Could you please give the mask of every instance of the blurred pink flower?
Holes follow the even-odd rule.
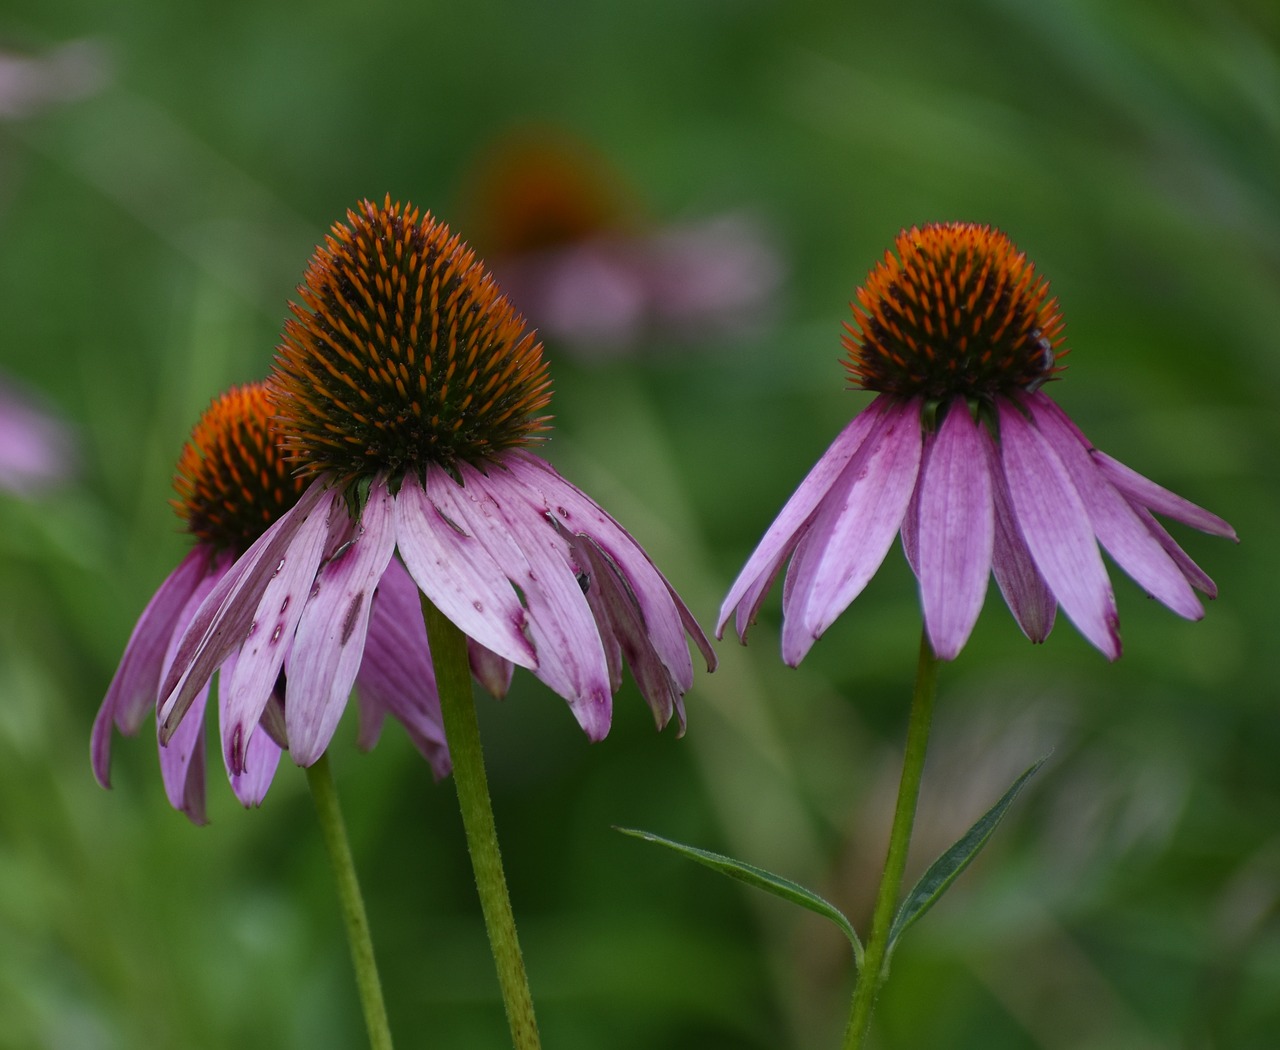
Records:
[[[1211,534],[1235,539],[1231,526],[1098,451],[1040,387],[1060,370],[1062,324],[1057,305],[1027,259],[1003,234],[988,227],[955,223],[905,230],[859,291],[846,343],[853,382],[880,395],[846,427],[795,492],[744,567],[721,608],[718,634],[732,616],[742,641],[783,564],[791,558],[783,590],[783,659],[793,667],[870,581],[899,531],[909,562],[919,581],[925,624],[934,653],[943,660],[958,656],[975,624],[992,572],[1020,628],[1036,643],[1048,637],[1059,603],[1084,636],[1112,660],[1120,654],[1117,608],[1098,544],[1152,596],[1188,620],[1204,615],[1195,588],[1213,598],[1216,586],[1154,519],[1152,511]]]
[[[35,401],[0,379],[0,487],[25,496],[69,478],[74,469],[75,448],[71,430],[64,422],[36,405]]]
[[[546,337],[586,357],[627,352],[644,338],[685,340],[742,334],[766,319],[785,272],[782,260],[762,222],[747,213],[731,213],[659,227],[641,222],[631,194],[623,189],[622,179],[588,148],[555,129],[533,129],[508,137],[489,150],[468,183],[478,242],[489,255],[495,276],[508,297]]]

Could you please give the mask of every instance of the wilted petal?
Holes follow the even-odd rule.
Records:
[[[478,538],[507,576],[524,594],[531,634],[539,660],[534,674],[567,700],[572,711],[589,738],[596,741],[607,734],[611,718],[611,693],[607,667],[596,623],[581,588],[568,546],[544,515],[544,508],[530,503],[530,494],[508,477],[503,469],[494,466],[488,475],[466,464],[459,466],[464,485],[451,491],[453,505],[441,507],[450,515],[457,515],[464,527]]]
[[[921,453],[920,401],[913,399],[903,402],[888,401],[874,429],[853,456],[819,508],[808,534],[792,559],[790,593],[784,599],[783,660],[795,667],[813,644],[858,595],[878,569],[898,531],[917,480]]]
[[[994,526],[990,476],[984,444],[990,438],[973,420],[963,399],[954,400],[935,437],[919,486],[919,577],[925,622],[934,653],[939,659],[953,660],[968,639],[983,604],[992,561]]]
[[[240,648],[253,622],[263,591],[281,569],[286,554],[297,532],[311,517],[326,494],[326,481],[320,478],[306,490],[292,510],[283,515],[239,558],[202,605],[184,632],[174,659],[161,685],[159,714],[163,739],[172,731],[198,689],[202,687],[231,652]]]
[[[999,402],[1000,441],[1005,474],[1019,528],[1040,571],[1062,607],[1084,636],[1110,659],[1119,657],[1118,620],[1112,590],[1099,552],[1087,510],[1071,482],[1069,473],[1044,437],[1022,415],[1017,407],[1005,401]]]
[[[299,621],[289,664],[288,689],[285,713],[291,757],[299,766],[310,766],[323,754],[339,721],[361,663],[374,591],[394,552],[396,541],[393,499],[383,478],[374,480],[361,513],[356,537],[322,567]]]
[[[462,631],[502,657],[526,668],[535,668],[538,662],[532,645],[523,633],[528,616],[509,580],[482,544],[457,521],[447,520],[430,494],[411,476],[406,476],[396,497],[395,516],[399,555],[417,585],[436,607]],[[435,493],[455,484],[440,467],[428,467],[427,488]]]
[[[535,504],[558,529],[575,537],[586,537],[609,563],[635,601],[651,644],[685,691],[691,686],[693,673],[685,636],[699,648],[710,671],[716,666],[716,656],[706,636],[677,593],[640,546],[620,524],[579,489],[563,479],[549,464],[528,453],[515,453],[506,459],[510,475],[537,496]]]
[[[278,679],[314,585],[317,571],[332,531],[345,515],[341,494],[332,490],[325,501],[299,526],[287,550],[282,555],[260,598],[233,669],[220,691],[224,760],[232,774],[244,773],[247,747]]]
[[[94,722],[91,739],[92,766],[98,782],[104,787],[109,787],[111,728],[113,723],[125,734],[135,734],[147,712],[155,710],[165,655],[180,623],[179,615],[202,579],[210,572],[212,555],[208,547],[194,547],[157,589],[138,620]]]
[[[1235,530],[1223,519],[1151,481],[1113,458],[1095,449],[1091,449],[1091,455],[1105,476],[1132,502],[1204,532],[1237,541]]]
[[[356,680],[360,715],[360,747],[368,751],[375,744],[385,713],[390,712],[404,725],[412,741],[432,767],[437,779],[448,774],[450,767],[431,655],[417,586],[398,559],[392,558],[378,583],[373,602],[363,658]]]
[[[985,444],[987,461],[992,484],[994,531],[992,569],[1005,601],[1019,626],[1032,643],[1041,643],[1048,637],[1054,624],[1057,604],[1052,592],[1037,568],[1015,517],[1001,459],[993,444],[988,440]]]
[[[232,769],[227,761],[227,754],[224,748],[224,764],[234,793],[240,803],[247,808],[260,806],[272,782],[280,760],[281,746],[260,726],[248,736],[242,759],[242,769],[238,772]],[[239,654],[233,653],[222,666],[219,672],[219,703],[220,725],[226,727],[228,720],[227,705],[228,685],[235,677],[235,668]],[[279,708],[278,698],[273,704],[269,699],[264,714]]]
[[[1036,425],[1066,467],[1075,488],[1085,505],[1098,540],[1122,568],[1150,594],[1178,614],[1192,620],[1200,619],[1205,612],[1178,565],[1173,562],[1164,548],[1139,518],[1128,501],[1109,481],[1089,453],[1089,447],[1058,406],[1041,393],[1025,399]]]
[[[881,395],[851,421],[819,459],[784,506],[742,569],[723,602],[717,623],[716,637],[722,637],[726,623],[735,609],[740,610],[735,627],[743,642],[765,592],[776,577],[786,556],[794,550],[806,526],[878,421],[887,403]],[[742,614],[743,606],[750,611],[745,618]]]

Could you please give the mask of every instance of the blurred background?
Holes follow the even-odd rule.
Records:
[[[1273,1048],[1280,1023],[1280,738],[1276,650],[1280,501],[1280,8],[1271,0],[905,0],[881,5],[715,0],[455,5],[8,0],[0,19],[0,839],[0,1047],[353,1048],[365,1039],[330,876],[301,771],[284,763],[261,810],[240,810],[211,757],[210,826],[196,829],[166,805],[150,730],[115,745],[114,790],[101,791],[88,768],[89,727],[139,612],[188,545],[166,503],[176,454],[202,408],[226,385],[263,377],[311,247],[361,197],[408,199],[447,220],[488,258],[546,341],[557,392],[549,458],[637,535],[707,626],[740,565],[797,482],[868,395],[846,390],[839,339],[854,289],[905,225],[952,218],[998,224],[1037,262],[1065,309],[1069,370],[1051,392],[1100,448],[1234,523],[1241,546],[1174,529],[1222,590],[1202,623],[1187,624],[1149,600],[1113,567],[1126,654],[1111,666],[1063,621],[1042,648],[1026,643],[993,588],[971,643],[944,671],[911,871],[919,872],[1041,754],[1053,753],[984,854],[897,952],[875,1027],[878,1048]],[[896,548],[870,587],[795,672],[779,663],[775,593],[747,647],[721,642],[721,669],[694,685],[686,737],[658,733],[629,683],[607,741],[589,746],[561,701],[523,673],[506,702],[480,701],[496,811],[546,1046],[556,1048],[807,1048],[837,1046],[852,976],[844,938],[819,920],[610,830],[627,824],[750,860],[816,888],[866,928],[892,806],[920,620],[912,578]],[[365,756],[349,719],[332,748],[399,1046],[502,1047],[507,1038],[449,781],[437,785],[397,725]]]

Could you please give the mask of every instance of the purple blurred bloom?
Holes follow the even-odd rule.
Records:
[[[4,381],[0,381],[0,487],[24,496],[66,479],[71,475],[75,461],[74,444],[69,427]]]
[[[211,404],[184,450],[175,484],[180,498],[174,502],[198,542],[156,592],[138,620],[93,726],[91,753],[95,776],[108,788],[112,724],[129,736],[137,732],[148,713],[156,708],[161,681],[172,672],[183,639],[207,597],[221,593],[237,578],[237,557],[274,520],[290,505],[305,517],[317,504],[320,494],[300,491],[278,451],[270,428],[272,411],[261,384],[232,390]],[[294,635],[273,638],[276,660],[267,668],[257,654],[264,634],[252,631],[225,648],[187,700],[190,711],[173,733],[160,733],[160,767],[170,803],[200,824],[206,815],[204,716],[213,669],[220,672],[218,707],[224,738],[228,738],[247,675],[262,689],[263,702],[254,716],[265,732],[248,735],[228,772],[235,795],[245,806],[260,805],[273,779],[287,736],[288,714],[311,685],[293,653]],[[367,639],[347,680],[348,692],[354,682],[359,698],[361,747],[372,748],[388,712],[400,720],[438,778],[450,770],[426,633],[414,585],[402,568],[391,564],[362,608]],[[353,565],[348,529],[311,529],[306,555],[326,583],[346,578]],[[292,615],[305,614],[316,604],[304,593],[294,596]]]
[[[731,617],[742,640],[784,563],[790,559],[783,592],[782,659],[794,667],[875,574],[897,534],[919,583],[926,631],[936,656],[950,660],[963,649],[981,609],[991,573],[1027,638],[1039,643],[1049,635],[1059,604],[1085,637],[1111,660],[1120,654],[1117,611],[1099,545],[1144,589],[1180,616],[1195,620],[1204,614],[1195,590],[1214,598],[1217,588],[1151,515],[1153,511],[1208,533],[1234,539],[1232,526],[1099,452],[1039,386],[1057,372],[1062,319],[1027,259],[998,231],[965,223],[906,230],[860,291],[848,339],[849,370],[859,384],[882,393],[846,427],[797,489],[742,570],[720,610],[719,635]]]

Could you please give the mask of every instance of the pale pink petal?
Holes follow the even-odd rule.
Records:
[[[982,607],[991,570],[994,530],[991,480],[984,447],[987,432],[974,422],[963,399],[955,399],[938,430],[919,484],[919,577],[926,627],[935,656],[947,660],[954,659],[966,643]]]
[[[199,825],[205,823],[205,742],[204,719],[208,690],[208,682],[198,691],[190,707],[166,743],[159,740],[160,727],[157,719],[157,733],[162,779],[170,803]],[[183,607],[174,618],[172,636],[161,666],[161,675],[167,674],[177,651],[182,634],[208,595],[231,566],[233,556],[228,552],[222,552],[212,559],[210,571],[201,579]]]
[[[1111,660],[1120,656],[1118,620],[1111,586],[1096,543],[1088,512],[1070,479],[1070,475],[1051,446],[1013,403],[1001,401],[998,406],[1002,457],[1012,503],[1021,532],[1037,566],[1062,607],[1084,636]]]
[[[1024,400],[1036,425],[1066,467],[1075,488],[1085,505],[1098,540],[1122,568],[1150,594],[1179,615],[1194,620],[1202,619],[1204,610],[1179,567],[1136,514],[1127,500],[1109,481],[1089,453],[1089,447],[1058,406],[1042,394],[1034,394]]]
[[[920,530],[920,506],[922,483],[918,480],[906,510],[900,529],[900,537],[904,555],[918,581],[920,574],[919,542]],[[922,450],[920,478],[926,474],[935,440],[927,437]]]
[[[900,527],[917,480],[922,446],[919,399],[887,403],[878,421],[822,502],[804,543],[793,558],[789,601],[784,598],[783,660],[795,667],[813,644],[860,593],[881,564]]]
[[[637,605],[645,629],[656,652],[685,691],[691,686],[693,672],[686,636],[700,649],[709,671],[716,667],[716,656],[709,641],[677,593],[640,546],[622,526],[587,495],[561,477],[548,463],[528,453],[518,451],[505,459],[510,475],[539,496],[537,504],[558,529],[572,536],[588,538],[616,572]]]
[[[722,604],[715,634],[718,638],[723,636],[725,625],[735,609],[739,610],[736,628],[741,640],[745,642],[746,631],[754,619],[764,593],[775,578],[786,556],[794,550],[800,536],[833,486],[841,477],[849,462],[858,452],[889,402],[881,395],[851,421],[823,454],[789,499],[747,561]],[[749,609],[748,617],[742,617],[742,607]]]
[[[93,725],[91,740],[92,767],[98,781],[104,788],[109,787],[110,749],[113,722],[125,735],[136,733],[147,713],[155,709],[165,654],[173,637],[180,612],[211,567],[212,553],[208,547],[198,546],[192,549],[161,584],[148,603],[133,630]]]
[[[330,489],[325,500],[299,526],[260,596],[234,667],[220,691],[224,761],[233,775],[244,772],[248,745],[295,640],[295,633],[315,584],[317,571],[331,534],[345,524],[346,512],[341,493]]]
[[[1091,448],[1090,454],[1111,483],[1132,502],[1203,532],[1233,540],[1238,540],[1235,530],[1223,519],[1149,480],[1135,471],[1102,452]]]
[[[439,610],[465,633],[501,657],[526,668],[535,668],[538,662],[532,645],[524,633],[528,617],[507,577],[481,543],[458,522],[447,519],[427,492],[412,475],[405,477],[394,507],[399,555],[414,581]],[[431,466],[427,473],[428,490],[454,485],[442,468]]]
[[[611,693],[607,666],[597,626],[577,578],[578,569],[567,546],[545,515],[545,508],[530,503],[530,493],[512,480],[501,467],[492,467],[487,475],[464,463],[459,468],[464,484],[449,491],[450,505],[441,503],[441,508],[479,540],[511,581],[524,593],[530,633],[539,659],[534,674],[568,702],[571,710],[591,740],[603,739],[611,721]]]
[[[168,743],[158,745],[162,781],[170,804],[189,818],[194,824],[201,825],[207,823],[206,802],[206,771],[204,715],[208,691],[208,683],[198,692],[185,716],[173,733]]]
[[[356,680],[360,717],[360,748],[367,750],[375,745],[385,714],[389,712],[404,725],[413,743],[428,761],[437,779],[448,774],[450,767],[432,661],[417,587],[399,560],[392,558],[378,583],[373,601],[363,658]]]
[[[173,730],[197,691],[205,684],[230,653],[240,648],[248,634],[264,589],[275,576],[285,568],[285,555],[298,530],[311,516],[326,494],[326,481],[320,478],[307,489],[294,507],[279,519],[239,558],[202,605],[184,632],[171,667],[165,675],[159,691],[162,740]]]
[[[290,659],[285,709],[287,732],[292,760],[303,767],[312,765],[326,750],[349,696],[362,660],[374,591],[390,561],[395,548],[394,501],[383,478],[374,480],[360,514],[358,532],[319,572],[299,622]]]
[[[227,754],[224,748],[224,763],[233,792],[241,804],[247,808],[260,806],[272,782],[280,760],[281,748],[268,731],[254,731],[248,737],[243,756],[242,769],[237,772],[227,763]],[[220,724],[225,727],[228,717],[226,700],[228,683],[235,678],[235,666],[239,654],[233,653],[224,663],[219,672],[219,702]],[[278,697],[274,704],[269,701],[265,709],[269,711],[278,706]]]
[[[1182,573],[1187,582],[1210,598],[1217,598],[1218,591],[1215,583],[1186,553],[1147,509],[1131,502],[1130,505],[1148,531],[1162,547]]]
[[[1022,631],[1034,643],[1042,643],[1052,631],[1056,615],[1057,601],[1037,568],[1015,517],[1001,459],[993,443],[988,440],[985,444],[985,453],[991,478],[995,529],[993,544],[992,570],[1006,603]]]

